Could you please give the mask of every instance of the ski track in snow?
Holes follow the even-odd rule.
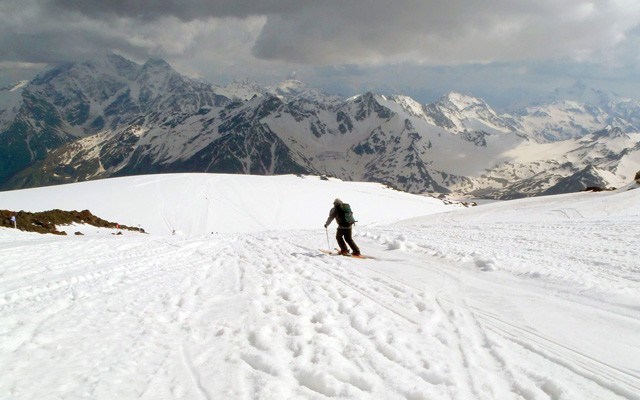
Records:
[[[636,221],[605,221],[598,223],[591,221],[566,221],[561,223],[501,223],[494,226],[476,225],[430,226],[418,229],[405,228],[402,234],[398,234],[396,229],[382,230],[372,237],[389,248],[404,249],[412,251],[424,251],[434,255],[446,254],[454,258],[461,264],[483,271],[505,270],[514,274],[555,283],[568,283],[572,286],[580,286],[582,291],[590,291],[597,294],[600,289],[609,298],[612,286],[620,296],[619,302],[636,298],[639,284],[638,266],[628,262],[634,256],[637,239],[640,235],[640,227]]]
[[[596,233],[571,224],[545,225],[548,238],[525,235],[523,226],[506,224],[497,229],[484,229],[484,240],[474,241],[476,226],[403,230],[391,228],[363,230],[355,235],[359,245],[378,260],[358,260],[319,254],[325,234],[311,231],[208,236],[199,238],[158,237],[56,238],[25,234],[20,240],[0,234],[0,257],[7,266],[0,269],[0,399],[103,399],[124,398],[151,399],[314,399],[337,398],[370,399],[640,399],[640,351],[638,347],[639,308],[626,305],[632,290],[638,293],[638,270],[618,262],[618,256],[628,259],[640,231],[631,224],[600,224]],[[540,321],[557,318],[562,310],[586,319],[586,323],[613,322],[623,329],[616,355],[608,355],[596,333],[558,331]],[[607,237],[601,247],[585,249],[579,235]],[[605,300],[605,288],[593,283],[610,282],[624,294],[618,298]],[[601,303],[580,294],[585,290],[603,294]],[[579,289],[561,289],[571,279]],[[574,254],[575,260],[566,262],[566,254]],[[564,258],[561,272],[554,272]]]

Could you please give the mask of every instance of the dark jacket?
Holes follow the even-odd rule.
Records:
[[[350,229],[352,225],[350,225],[344,221],[344,217],[343,213],[339,212],[336,206],[334,206],[330,211],[329,216],[325,224],[325,228],[326,227],[335,219],[338,225],[338,229]]]

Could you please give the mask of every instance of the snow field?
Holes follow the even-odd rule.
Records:
[[[162,237],[50,237],[23,234],[20,242],[5,230],[0,237],[0,257],[14,268],[3,268],[0,310],[3,340],[0,367],[5,372],[0,391],[15,398],[241,398],[463,399],[638,398],[637,310],[599,302],[590,295],[582,297],[580,289],[551,287],[497,271],[490,272],[466,266],[461,257],[434,253],[433,248],[395,248],[394,243],[408,243],[404,232],[370,228],[355,237],[378,260],[360,260],[324,255],[315,250],[324,242],[323,231],[214,235],[204,238]],[[617,343],[611,343],[605,332],[615,330]],[[20,248],[29,247],[29,254],[20,254]]]
[[[205,393],[218,393],[227,398],[247,398],[258,392],[262,398],[311,397],[316,395],[357,397],[398,392],[412,393],[427,384],[411,383],[418,374],[439,384],[443,378],[425,366],[439,363],[426,354],[406,358],[406,346],[416,338],[420,309],[425,310],[422,298],[392,288],[393,299],[401,297],[414,311],[401,311],[399,305],[381,303],[394,313],[391,319],[378,315],[375,291],[386,290],[382,281],[372,290],[357,282],[359,275],[343,272],[337,259],[291,245],[278,237],[258,236],[249,238],[200,240],[173,246],[171,242],[143,238],[139,244],[123,246],[111,259],[119,266],[105,268],[99,260],[110,258],[100,248],[90,250],[78,239],[72,246],[81,258],[66,263],[56,259],[45,262],[30,276],[24,276],[22,282],[35,282],[27,287],[14,287],[4,297],[0,310],[15,312],[16,318],[3,318],[5,330],[13,340],[3,342],[3,365],[14,379],[10,391],[17,398],[49,398],[52,387],[63,397],[118,398],[193,398]],[[51,243],[42,243],[33,259],[50,252]],[[95,264],[91,271],[72,268],[80,264]],[[386,388],[386,380],[400,379],[393,390]],[[238,242],[252,251],[238,253]],[[405,376],[407,369],[414,372],[412,380]],[[288,249],[284,252],[272,252],[277,247]],[[406,324],[415,325],[404,333]],[[350,284],[363,287],[351,290]],[[377,366],[382,362],[392,369]]]
[[[409,218],[451,210],[461,206],[448,206],[434,198],[418,196],[386,188],[380,184],[361,182],[345,182],[333,179],[325,180],[312,176],[261,176],[191,173],[136,176],[6,192],[0,192],[0,202],[5,208],[15,210],[43,211],[57,208],[67,210],[88,210],[104,219],[130,226],[138,226],[155,235],[169,235],[173,233],[191,236],[222,232],[253,232],[271,230],[314,229],[323,226],[335,197],[341,197],[352,206],[360,226],[390,223]]]
[[[482,271],[505,271],[517,276],[530,279],[533,285],[542,282],[546,284],[568,285],[586,292],[604,302],[631,305],[636,303],[640,286],[637,263],[630,262],[636,253],[635,246],[640,234],[640,226],[637,221],[609,222],[568,221],[564,222],[529,223],[471,224],[434,225],[422,228],[406,227],[401,234],[396,228],[380,228],[372,238],[390,250],[425,251],[434,256],[444,256],[459,263],[460,267]]]
[[[499,203],[408,220],[395,224],[374,224],[376,216],[391,223],[412,212],[444,210],[427,199],[363,185],[288,177],[303,186],[338,185],[309,191],[316,200],[301,198],[303,191],[282,192],[286,187],[269,179],[245,178],[257,183],[247,195],[245,181],[224,177],[199,182],[192,174],[181,182],[178,176],[136,177],[139,191],[128,204],[108,195],[125,191],[131,180],[100,182],[84,200],[108,199],[99,205],[116,216],[162,220],[157,234],[116,236],[107,234],[59,237],[0,230],[0,399],[409,399],[639,400],[640,392],[640,294],[638,191],[563,196]],[[354,238],[370,260],[324,255],[317,250],[328,246],[324,229],[288,229],[291,220],[277,218],[273,230],[259,229],[264,214],[290,215],[276,210],[306,201],[308,225],[321,228],[328,211],[327,196],[361,204],[356,213],[368,221],[355,227]],[[207,182],[235,191],[225,193],[246,217],[232,227],[243,232],[208,233],[210,218],[197,205],[204,190],[216,202],[224,197],[208,187]],[[31,191],[0,193],[0,201],[44,203],[64,198],[61,187],[50,196],[34,197]],[[186,219],[184,235],[168,235],[166,221]],[[178,198],[185,207],[167,207]]]

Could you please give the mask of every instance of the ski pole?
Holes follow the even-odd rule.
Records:
[[[328,234],[328,229],[325,227],[326,236],[327,240],[328,249],[331,250],[330,245]]]

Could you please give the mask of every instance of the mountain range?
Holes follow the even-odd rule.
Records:
[[[349,98],[327,95],[291,78],[271,88],[247,80],[219,86],[184,77],[163,60],[153,59],[141,65],[114,54],[83,62],[60,64],[31,79],[0,89],[0,188],[6,190],[129,175],[176,172],[211,172],[268,175],[281,174],[330,175],[344,180],[377,181],[408,192],[471,196],[503,199],[578,191],[591,186],[605,187],[620,186],[631,181],[640,167],[640,102],[589,88],[579,83],[568,89],[558,90],[544,101],[507,114],[497,112],[481,99],[452,91],[431,104],[422,104],[407,96],[366,93]]]

